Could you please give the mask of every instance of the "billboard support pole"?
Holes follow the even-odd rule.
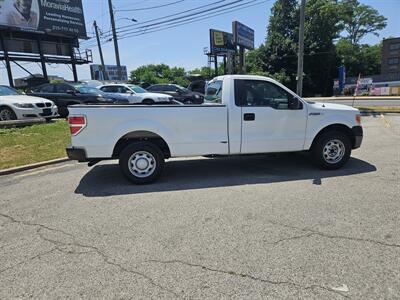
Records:
[[[94,20],[93,25],[95,29],[95,31],[98,47],[101,63],[101,65],[103,77],[104,80],[108,80],[106,71],[105,70],[105,66],[102,49],[99,36],[97,22],[96,24],[96,20]]]
[[[216,55],[214,55],[214,65],[215,71],[214,69],[215,73],[215,76],[218,76],[218,56]]]
[[[48,81],[48,76],[46,67],[45,60],[42,49],[41,39],[38,39],[37,41],[39,53],[41,61],[41,66],[43,74],[44,79]]]
[[[244,56],[245,50],[243,46],[239,46],[239,66],[240,74],[245,74],[245,60]]]
[[[227,73],[227,58],[225,54],[223,57],[223,61],[224,75],[228,74]]]
[[[8,52],[4,39],[3,35],[0,31],[0,42],[3,49],[6,65],[6,66],[8,77],[10,87],[14,87],[13,78],[12,74],[10,61],[9,59]]]
[[[78,78],[77,74],[75,58],[74,52],[74,48],[72,44],[71,44],[70,48],[71,54],[71,62],[72,70],[73,74],[74,82],[78,82]]]

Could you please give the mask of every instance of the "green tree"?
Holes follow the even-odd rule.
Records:
[[[130,81],[136,83],[140,83],[145,82],[151,84],[170,83],[174,83],[186,86],[188,85],[188,81],[184,78],[186,73],[184,68],[178,67],[170,67],[164,64],[151,64],[147,65],[143,65],[130,72]]]
[[[347,76],[358,76],[359,74],[364,75],[379,74],[381,65],[381,53],[382,43],[370,46],[371,45],[356,45],[352,44],[349,40],[345,39],[340,39],[336,45],[336,51],[341,63],[346,67],[346,72]]]
[[[383,16],[379,14],[377,10],[368,5],[360,4],[358,0],[343,0],[341,3],[342,24],[343,28],[347,34],[346,38],[354,45],[359,44],[362,38],[371,33],[377,36],[379,36],[378,32],[386,27],[386,23],[387,19]]]

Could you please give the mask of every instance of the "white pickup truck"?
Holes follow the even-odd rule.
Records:
[[[360,147],[363,136],[360,113],[357,109],[347,106],[335,104],[307,102],[281,84],[270,78],[248,75],[227,75],[214,78],[208,85],[205,98],[209,103],[198,105],[71,105],[69,120],[72,143],[66,150],[69,158],[92,165],[101,160],[118,158],[121,171],[133,183],[149,183],[158,178],[164,166],[164,160],[173,157],[179,157],[213,155],[233,155],[282,152],[309,151],[316,162],[325,169],[337,169],[347,162],[353,149]]]

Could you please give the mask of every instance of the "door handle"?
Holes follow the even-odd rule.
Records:
[[[254,121],[255,119],[255,114],[253,113],[245,113],[243,116],[243,120],[246,121]]]

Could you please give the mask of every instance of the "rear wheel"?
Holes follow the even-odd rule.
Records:
[[[317,139],[312,146],[311,153],[314,160],[320,167],[331,170],[339,168],[346,164],[350,157],[351,153],[351,143],[349,137],[345,134],[341,132],[337,131],[331,131],[323,134],[319,137]]]
[[[119,158],[119,165],[122,172],[127,179],[137,184],[146,184],[155,181],[160,175],[164,166],[164,156],[161,150],[154,144],[147,142],[138,142],[126,146],[122,151]]]
[[[0,110],[0,121],[4,121],[15,120],[17,119],[17,117],[13,110],[7,107],[1,107]]]

